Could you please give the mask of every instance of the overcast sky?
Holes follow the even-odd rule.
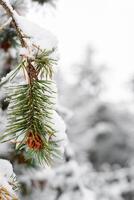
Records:
[[[70,72],[68,68],[70,64],[75,63],[80,60],[84,52],[84,48],[88,43],[92,45],[96,52],[95,62],[99,63],[104,63],[108,68],[109,73],[106,74],[105,81],[108,85],[107,98],[115,101],[127,99],[128,95],[127,91],[122,87],[125,87],[125,81],[127,81],[130,75],[134,74],[134,7],[134,0],[59,0],[57,26],[58,35],[60,40],[61,64],[65,64],[62,67],[66,68],[66,72],[70,77]]]

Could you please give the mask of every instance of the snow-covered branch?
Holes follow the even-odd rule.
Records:
[[[18,36],[21,43],[22,47],[26,47],[27,46],[25,40],[24,41],[24,36],[18,24],[15,19],[14,14],[15,11],[13,9],[10,4],[8,0],[0,0],[0,4],[4,9],[6,12],[8,16],[12,18],[12,23],[13,25],[16,30],[16,32]]]

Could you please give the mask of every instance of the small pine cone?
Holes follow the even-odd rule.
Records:
[[[39,134],[37,133],[32,133],[31,130],[28,134],[27,140],[26,143],[30,149],[39,150],[43,148],[43,142]]]

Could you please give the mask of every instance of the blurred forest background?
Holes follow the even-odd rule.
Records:
[[[50,172],[50,169],[44,169],[43,174],[41,170],[31,165],[24,160],[22,155],[14,155],[12,150],[13,146],[10,147],[10,151],[6,151],[8,144],[0,146],[0,153],[2,158],[8,158],[13,163],[15,171],[22,186],[23,190],[21,194],[21,199],[38,199],[42,200],[45,197],[50,200],[134,200],[134,104],[133,100],[134,92],[134,74],[127,80],[127,88],[132,97],[131,100],[126,98],[116,102],[110,101],[104,98],[108,89],[106,83],[103,79],[107,71],[107,65],[104,63],[96,64],[94,56],[96,55],[97,48],[87,42],[81,61],[73,63],[69,66],[70,72],[67,76],[72,78],[66,80],[66,70],[59,69],[63,67],[65,63],[61,62],[62,66],[58,66],[58,71],[55,78],[58,85],[59,96],[58,99],[58,111],[63,118],[66,124],[69,143],[66,149],[64,161],[56,165]],[[0,76],[3,77],[16,65],[18,58],[18,44],[16,34],[13,27],[6,27],[0,34]],[[49,9],[45,13],[44,18],[48,12],[56,12],[58,0],[34,0],[29,4],[40,9]],[[28,11],[27,1],[23,0],[11,0],[13,6],[20,14],[25,15]],[[6,117],[6,110],[8,106],[8,102],[5,96],[0,96],[1,106],[1,113],[0,126],[2,126],[4,117]],[[33,178],[33,172],[35,175]]]

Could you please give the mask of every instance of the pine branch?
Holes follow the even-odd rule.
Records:
[[[22,68],[26,71],[28,78],[28,83],[24,85],[13,86],[9,89],[13,91],[12,94],[9,95],[10,103],[8,111],[8,123],[7,128],[4,135],[2,136],[1,140],[6,141],[15,139],[17,143],[17,150],[25,149],[27,156],[27,160],[29,158],[38,160],[39,164],[44,162],[47,164],[51,163],[54,157],[59,156],[58,149],[58,141],[56,142],[52,141],[52,136],[55,137],[57,131],[53,128],[54,124],[52,122],[52,116],[55,104],[54,103],[54,95],[55,91],[53,91],[52,86],[54,84],[51,79],[53,74],[52,65],[56,61],[52,59],[51,60],[50,55],[53,51],[44,51],[40,51],[35,57],[32,61],[27,58],[18,66]],[[17,141],[20,139],[21,137],[21,141]]]
[[[54,109],[54,92],[52,88],[53,83],[52,81],[53,71],[52,67],[55,62],[55,60],[51,58],[51,54],[53,53],[54,49],[50,50],[42,50],[34,44],[33,47],[35,52],[32,56],[32,58],[27,55],[23,56],[21,62],[17,69],[13,74],[12,77],[9,77],[8,80],[14,78],[14,77],[18,71],[23,69],[24,73],[26,76],[26,84],[15,86],[9,89],[13,92],[9,95],[10,103],[8,113],[8,123],[7,128],[4,135],[0,139],[2,142],[8,141],[15,140],[17,144],[16,146],[17,150],[25,150],[28,160],[29,158],[37,160],[40,163],[50,164],[55,156],[59,156],[58,147],[58,141],[54,142],[51,138],[56,136],[56,131],[52,122],[52,117]],[[21,30],[15,20],[13,11],[12,7],[8,6],[5,0],[0,0],[0,3],[6,11],[8,15],[12,18],[12,22],[19,38],[21,42],[22,47],[28,48],[28,47],[23,37],[23,34]]]

